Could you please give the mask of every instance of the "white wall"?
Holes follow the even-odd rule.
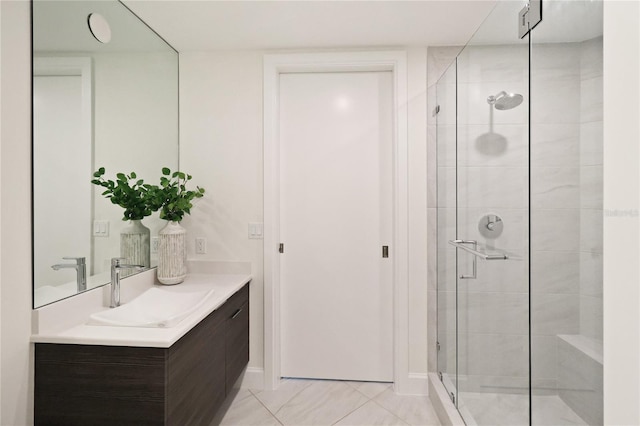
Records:
[[[266,51],[243,51],[239,52],[181,53],[180,65],[181,105],[181,168],[194,176],[194,181],[207,189],[207,194],[184,222],[189,232],[189,257],[231,261],[242,260],[251,261],[254,278],[251,298],[250,367],[263,369],[263,255],[262,240],[248,240],[247,235],[247,223],[263,221],[262,81],[263,77],[262,58]],[[418,380],[427,373],[426,334],[426,223],[426,48],[408,48],[409,80],[409,167],[410,181],[409,254],[410,270],[409,309],[410,329],[409,370]],[[193,239],[201,236],[207,239],[209,252],[205,255],[195,255],[193,248]]]
[[[206,194],[193,209],[190,217],[184,219],[183,223],[188,233],[188,258],[251,262],[253,278],[250,303],[250,367],[263,368],[263,336],[262,307],[263,303],[262,240],[248,240],[248,222],[262,222],[262,55],[259,51],[238,53],[204,54],[194,53],[180,54],[180,100],[181,104],[180,141],[180,168],[193,176],[193,182],[206,189]],[[207,238],[207,255],[196,255],[194,248],[195,237]]]
[[[427,234],[427,168],[426,164],[427,148],[427,67],[426,48],[417,47],[407,49],[408,67],[408,184],[409,216],[408,220],[409,232],[409,253],[409,370],[410,374],[423,375],[427,373],[427,352],[428,348],[427,331],[427,253],[427,242],[424,238]]]
[[[639,119],[640,34],[638,24],[640,17],[640,4],[635,2],[604,1],[604,238],[604,396],[604,423],[614,425],[640,425],[640,328],[640,257],[638,213],[640,209],[640,159],[639,142],[640,138]],[[626,212],[623,216],[615,216],[611,213],[616,210]]]
[[[0,396],[0,425],[23,425],[32,423],[33,357],[29,342],[31,314],[30,171],[30,44],[29,3],[25,1],[1,1],[2,14],[1,34],[2,54],[0,67],[2,98],[0,117],[2,124],[0,138],[0,218],[0,262],[2,266],[0,277],[0,348]]]
[[[2,139],[2,119],[1,115],[2,95],[2,86],[0,83],[0,143]],[[2,36],[2,8],[0,5],[0,58],[2,58],[2,42],[1,44]],[[0,384],[2,381],[2,370],[1,366],[2,352],[2,340],[0,336]],[[0,242],[0,278],[2,273],[2,259],[1,255],[2,251],[1,244]],[[0,148],[0,186],[1,188],[2,154]],[[0,302],[0,329],[1,331],[2,319],[2,307]],[[2,219],[1,209],[2,205],[2,200],[0,196],[0,224]],[[2,402],[2,386],[0,386],[0,402]],[[2,417],[2,404],[0,403],[0,420]],[[0,296],[1,294],[1,286],[0,288]],[[2,71],[0,66],[0,72]],[[1,237],[1,231],[0,234]]]

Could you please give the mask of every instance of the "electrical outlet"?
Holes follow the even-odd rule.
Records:
[[[151,240],[151,253],[158,253],[159,242],[159,238],[157,237],[152,237]]]
[[[199,254],[206,254],[206,239],[202,237],[198,237],[197,239],[196,237],[196,253]]]

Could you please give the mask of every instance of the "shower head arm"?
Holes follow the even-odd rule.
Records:
[[[504,96],[508,95],[506,91],[501,91],[496,95],[494,96],[492,95],[487,98],[487,102],[492,105],[496,103],[495,102]]]

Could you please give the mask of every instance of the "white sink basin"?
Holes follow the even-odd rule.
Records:
[[[155,288],[151,288],[133,300],[116,308],[111,309],[92,314],[87,325],[134,327],[173,327],[198,308],[215,290],[192,292],[180,292]]]

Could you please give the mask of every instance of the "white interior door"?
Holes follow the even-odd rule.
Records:
[[[392,381],[393,377],[392,222],[392,177],[393,97],[392,72],[345,72],[341,73],[293,73],[280,75],[280,236],[285,250],[280,256],[281,320],[281,373],[283,377],[295,377],[375,381]],[[382,246],[389,246],[389,258],[382,258]]]
[[[65,256],[86,258],[87,268],[90,272],[91,248],[91,186],[92,148],[91,141],[83,130],[87,124],[83,112],[82,76],[78,75],[40,75],[34,78],[34,198],[38,203],[34,208],[34,229],[37,243],[34,248],[35,260],[35,286],[57,285],[76,281],[76,271],[72,269],[53,270],[50,265],[67,262],[61,258]]]

